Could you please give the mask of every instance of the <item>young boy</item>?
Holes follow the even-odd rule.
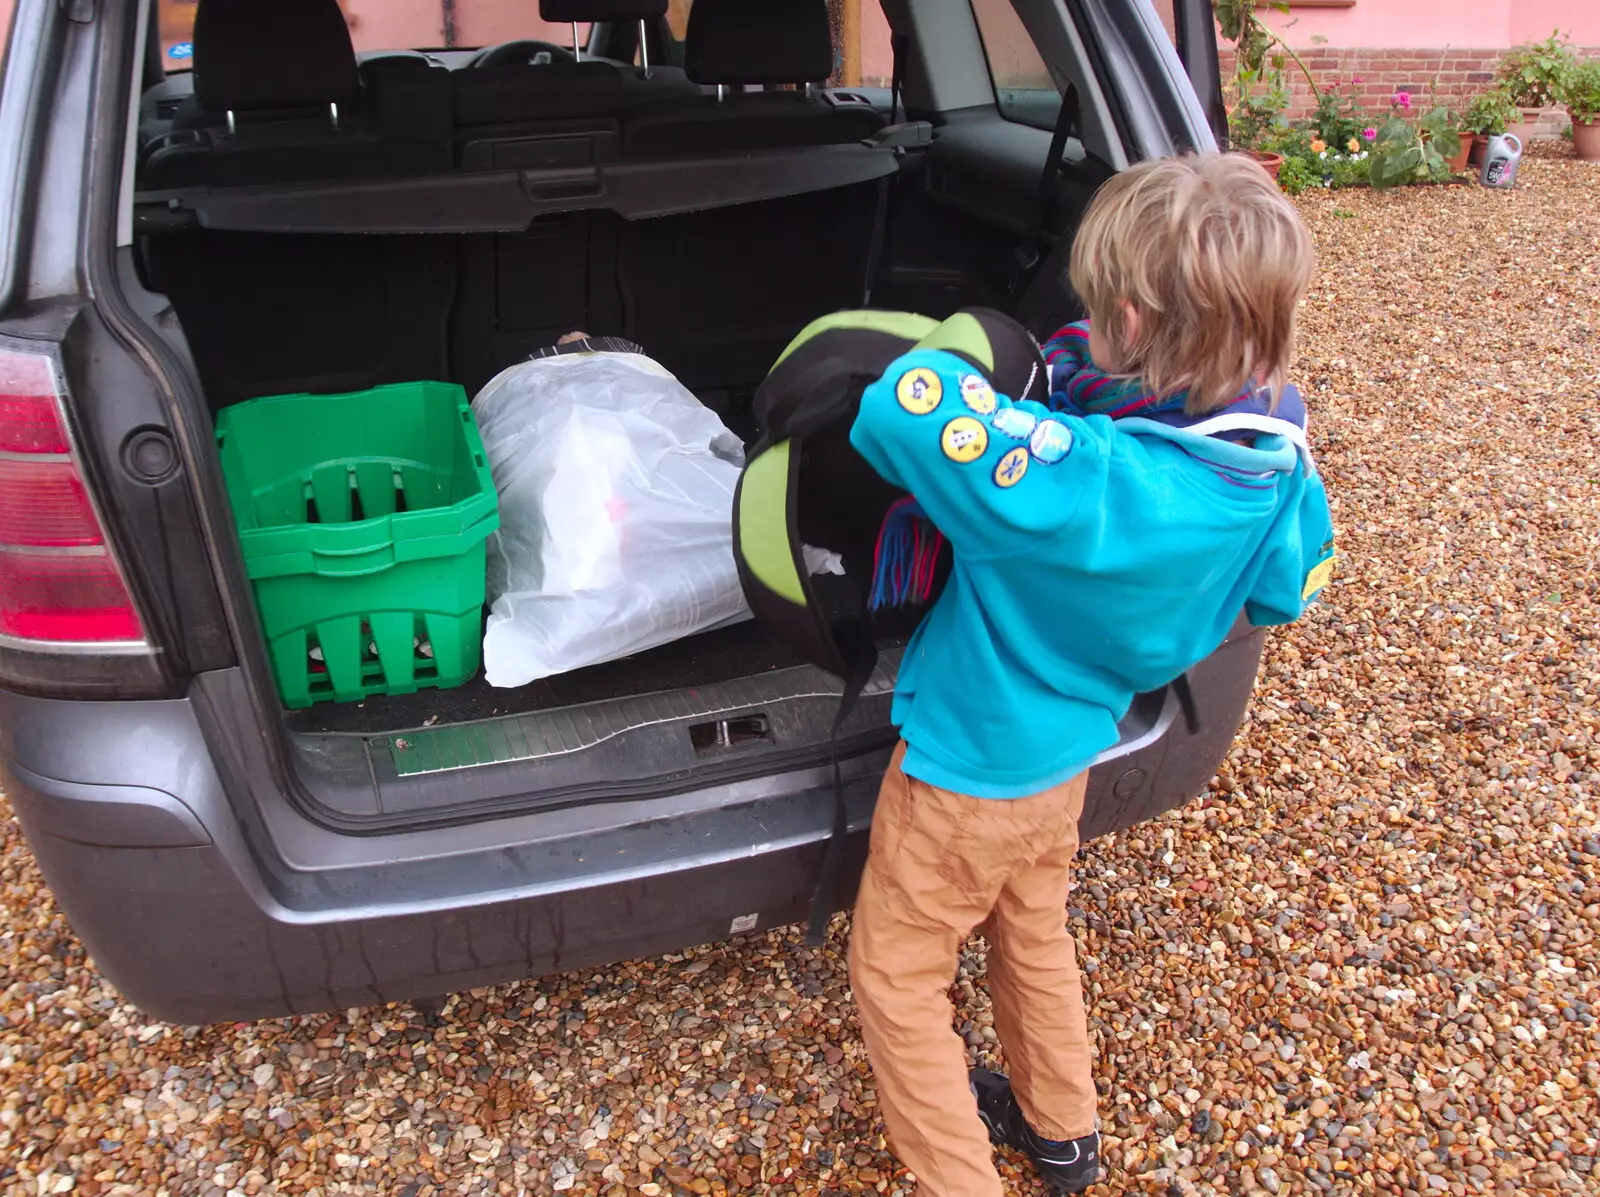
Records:
[[[1325,496],[1305,447],[1299,400],[1286,385],[1297,305],[1313,271],[1312,243],[1296,212],[1259,167],[1241,157],[1207,154],[1140,164],[1106,183],[1088,209],[1075,241],[1070,278],[1092,319],[1056,345],[1052,408],[996,396],[972,355],[919,347],[901,358],[865,392],[851,441],[884,478],[908,490],[953,546],[953,575],[903,656],[893,715],[904,736],[880,792],[850,946],[851,978],[890,1136],[927,1197],[1001,1197],[990,1142],[1022,1150],[1056,1191],[1079,1192],[1099,1177],[1096,1097],[1080,978],[1064,914],[1089,764],[1114,742],[1134,694],[1168,684],[1218,646],[1242,609],[1257,625],[1293,621],[1331,573],[1332,536]],[[981,928],[996,1023],[1011,1075],[968,1070],[947,997],[962,940]]]

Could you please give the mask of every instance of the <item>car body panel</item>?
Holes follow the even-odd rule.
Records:
[[[329,826],[298,785],[228,518],[192,361],[169,307],[137,285],[128,242],[130,81],[142,60],[135,4],[19,0],[0,112],[0,312],[0,335],[38,338],[61,350],[88,473],[112,512],[113,531],[160,653],[109,702],[86,675],[50,696],[48,660],[37,681],[0,689],[0,776],[45,878],[101,971],[151,1016],[186,1023],[253,1018],[426,996],[656,953],[805,918],[834,815],[831,773],[824,763],[778,763],[753,775],[554,806],[529,802],[427,828]],[[1170,810],[1200,791],[1225,753],[1251,694],[1263,636],[1243,626],[1191,676],[1202,709],[1198,730],[1176,718],[1171,700],[1092,771],[1082,830],[1088,839]],[[1088,60],[1102,77],[1092,94],[1118,126],[1095,131],[1108,162],[1210,143],[1204,115],[1143,0],[1069,0],[1094,36],[1061,38],[1062,53]],[[849,820],[845,876],[857,876],[892,735],[885,724],[873,744],[851,744],[842,763]],[[130,478],[119,462],[128,435],[145,428],[169,438],[182,468],[157,483]],[[1023,157],[1050,134],[1029,128],[1010,139]],[[949,0],[911,0],[913,25]],[[942,38],[945,51],[971,50],[970,29]],[[57,304],[72,318],[40,321]]]

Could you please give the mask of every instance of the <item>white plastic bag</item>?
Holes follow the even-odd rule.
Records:
[[[750,616],[739,583],[731,545],[731,505],[743,458],[742,445],[733,434],[665,369],[640,354],[561,354],[518,364],[489,381],[473,403],[499,495],[501,529],[488,542],[488,592],[491,603],[483,651],[486,679],[494,686],[508,687],[631,654]]]

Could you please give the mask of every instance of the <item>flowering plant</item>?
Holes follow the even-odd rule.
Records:
[[[1410,107],[1410,95],[1400,91],[1392,102],[1390,116],[1380,127],[1371,152],[1369,177],[1372,187],[1381,189],[1408,182],[1449,178],[1447,161],[1460,153],[1460,120],[1446,105],[1435,106],[1414,121],[1404,118]],[[1400,96],[1405,96],[1405,104],[1400,103]]]
[[[1310,121],[1318,137],[1330,144],[1342,146],[1361,131],[1364,123],[1353,88],[1361,80],[1358,76],[1351,79],[1351,92],[1345,91],[1346,85],[1337,81],[1323,88],[1317,97]]]
[[[1269,148],[1283,155],[1284,159],[1278,175],[1280,186],[1291,195],[1313,188],[1338,188],[1368,185],[1366,161],[1370,153],[1358,142],[1356,151],[1351,151],[1347,142],[1343,145],[1334,145],[1321,140],[1309,126],[1288,130],[1268,142]]]

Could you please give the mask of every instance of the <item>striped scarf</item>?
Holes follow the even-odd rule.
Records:
[[[1114,419],[1130,416],[1183,411],[1187,392],[1180,392],[1163,399],[1149,393],[1140,380],[1120,378],[1108,374],[1094,365],[1089,354],[1089,321],[1083,320],[1067,325],[1054,334],[1043,346],[1051,377],[1049,405],[1053,410],[1084,416],[1102,414]]]

